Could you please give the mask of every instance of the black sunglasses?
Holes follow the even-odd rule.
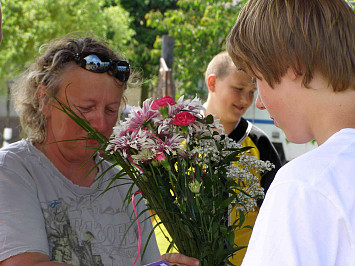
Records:
[[[120,81],[125,83],[129,79],[130,73],[130,66],[128,62],[123,60],[117,60],[104,59],[104,57],[97,54],[81,55],[83,54],[75,54],[75,60],[78,65],[87,70],[97,73],[103,73],[108,71],[112,71],[112,75]]]

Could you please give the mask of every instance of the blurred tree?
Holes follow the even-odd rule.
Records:
[[[167,10],[164,15],[158,11],[151,11],[147,16],[147,25],[167,32],[175,38],[173,79],[175,80],[176,84],[177,97],[184,95],[191,97],[196,95],[201,98],[205,98],[207,94],[204,83],[204,73],[208,63],[217,53],[225,49],[225,42],[228,34],[235,22],[239,11],[246,1],[230,0],[177,0],[178,9],[174,10]],[[158,36],[155,43],[155,48],[160,51],[161,40],[161,36]]]
[[[59,1],[55,0],[2,0],[3,26],[3,41],[1,45],[0,60],[0,92],[4,93],[5,84],[25,69],[25,68],[38,54],[38,50],[42,44],[66,34],[80,31],[80,32],[107,40],[113,48],[127,55],[128,46],[134,32],[129,26],[130,22],[129,14],[119,4],[119,0],[63,0]]]
[[[156,84],[158,75],[159,68],[160,50],[153,49],[156,38],[156,36],[160,36],[167,33],[167,29],[162,29],[155,27],[154,28],[147,26],[146,14],[150,12],[159,12],[163,17],[166,10],[171,9],[177,9],[177,0],[121,0],[120,2],[123,8],[127,10],[132,18],[131,23],[131,27],[136,33],[131,44],[132,50],[131,48],[130,58],[132,63],[136,68],[140,69],[144,82],[142,86],[141,97],[141,102],[142,102],[149,97]]]

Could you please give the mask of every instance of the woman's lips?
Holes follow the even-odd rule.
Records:
[[[94,146],[92,145],[96,145],[98,144],[97,140],[93,139],[89,137],[85,136],[86,137],[82,137],[81,140],[86,141],[87,145]]]

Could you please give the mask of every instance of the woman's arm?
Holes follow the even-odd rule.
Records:
[[[56,262],[52,262],[50,261],[48,256],[44,254],[37,252],[26,252],[21,254],[13,256],[0,263],[0,266],[15,266],[19,265],[34,266],[55,266],[60,265],[62,266],[67,265],[69,266],[69,264],[64,264]]]

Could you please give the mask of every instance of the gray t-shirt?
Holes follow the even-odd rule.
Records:
[[[128,209],[123,207],[123,202],[130,185],[126,185],[127,180],[116,181],[120,185],[100,196],[101,192],[106,188],[108,179],[118,173],[119,169],[114,167],[109,170],[89,188],[76,185],[62,175],[43,153],[36,148],[27,140],[22,140],[0,150],[0,261],[24,252],[39,252],[49,255],[51,260],[76,265],[114,265],[123,266],[132,265],[137,255],[138,239],[138,228],[134,220],[133,209],[130,203]],[[143,257],[138,259],[136,265],[146,264],[156,260],[160,256],[154,234],[148,244],[147,249]],[[144,215],[139,218],[141,224],[143,238],[142,251],[152,228],[150,219],[146,219],[149,213],[144,211]],[[98,177],[112,165],[105,161],[99,165]],[[138,196],[136,201],[139,213],[144,209],[144,201],[139,201]]]

